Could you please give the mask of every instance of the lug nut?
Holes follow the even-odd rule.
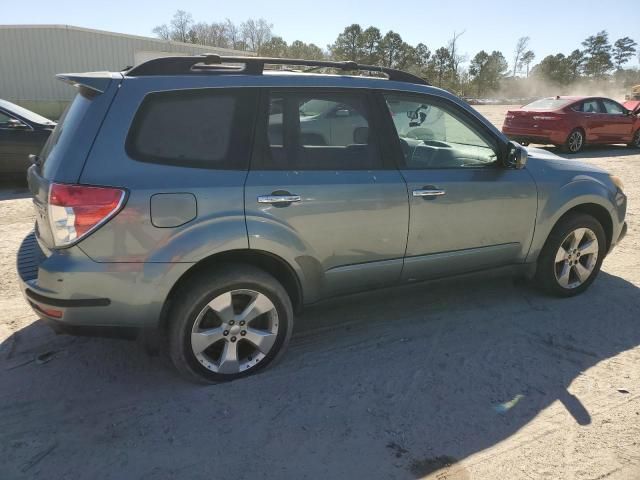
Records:
[[[236,337],[234,336],[230,338],[231,342],[235,342],[236,341]]]
[[[241,326],[244,326],[245,325],[245,321],[243,320],[239,322],[240,327]]]
[[[223,332],[223,336],[228,336],[229,332],[228,330],[224,330]]]
[[[232,319],[230,322],[229,320],[229,325],[233,326],[235,323],[234,319],[233,321]]]
[[[241,336],[245,336],[246,335],[246,331],[244,330],[240,332]]]

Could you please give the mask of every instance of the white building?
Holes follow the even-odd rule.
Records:
[[[119,71],[125,68],[159,56],[213,53],[225,55],[254,55],[248,52],[184,43],[63,25],[0,25],[0,98],[18,104],[51,118],[58,118],[75,93],[74,89],[55,78],[56,73],[96,71]]]

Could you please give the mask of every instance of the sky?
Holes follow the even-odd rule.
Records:
[[[576,49],[585,38],[602,30],[608,30],[611,43],[622,36],[630,36],[640,43],[640,25],[637,21],[638,0],[580,1],[579,6],[567,0],[493,1],[454,0],[408,0],[355,2],[347,0],[283,0],[261,1],[182,0],[178,2],[165,0],[115,0],[85,3],[74,0],[38,0],[20,1],[0,0],[0,24],[64,24],[153,37],[152,29],[159,24],[168,23],[176,10],[181,9],[191,13],[196,21],[221,21],[228,17],[237,24],[248,18],[264,18],[273,24],[273,32],[289,42],[298,39],[326,48],[348,24],[358,23],[364,26],[376,26],[384,33],[392,29],[410,44],[424,43],[433,51],[445,45],[454,32],[465,32],[460,38],[460,51],[470,58],[481,50],[499,50],[511,61],[517,37],[530,36],[530,48],[536,53],[536,62],[548,55],[560,52],[567,54]],[[629,66],[638,66],[636,57]]]

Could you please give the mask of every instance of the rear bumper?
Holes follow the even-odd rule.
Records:
[[[176,264],[114,263],[99,263],[92,260],[77,247],[56,251],[43,251],[33,233],[23,240],[17,256],[17,270],[24,298],[38,316],[55,324],[58,330],[90,334],[85,327],[95,328],[97,335],[102,330],[108,331],[114,328],[127,329],[146,329],[155,327],[158,323],[163,305],[172,285],[173,277],[166,275],[167,271],[180,273],[181,268],[173,268]]]
[[[561,145],[565,142],[568,134],[564,131],[540,129],[538,128],[522,128],[503,126],[502,131],[509,139],[520,142]]]

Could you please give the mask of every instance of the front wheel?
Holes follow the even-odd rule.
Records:
[[[604,231],[600,223],[592,216],[585,214],[573,214],[562,219],[554,228],[548,238],[539,256],[536,275],[536,281],[539,286],[548,292],[557,296],[566,297],[577,295],[586,290],[595,279],[599,271],[606,252],[606,240]]]
[[[583,149],[585,142],[585,138],[583,130],[577,128],[571,131],[565,142],[561,147],[563,152],[568,153],[577,153]]]
[[[632,140],[628,145],[631,149],[632,148],[640,149],[640,129],[638,129],[635,133]]]
[[[170,311],[169,349],[172,360],[178,371],[188,379],[202,383],[214,383],[232,380],[257,372],[276,360],[283,352],[290,338],[293,326],[293,311],[290,299],[282,285],[273,277],[264,271],[250,266],[235,264],[226,266],[211,274],[201,273],[183,286],[177,294],[176,301]]]

